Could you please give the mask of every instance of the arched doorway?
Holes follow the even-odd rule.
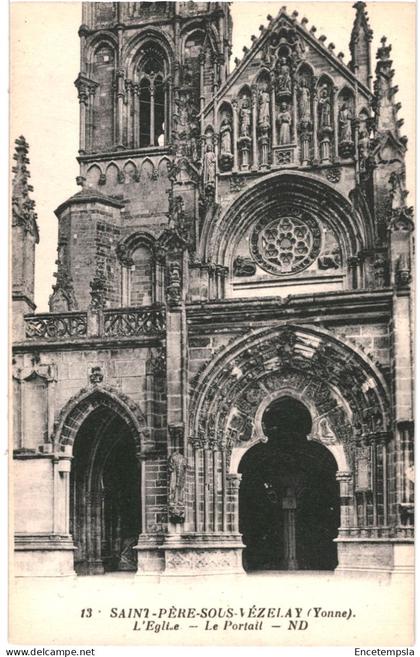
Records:
[[[333,570],[337,564],[337,550],[333,539],[337,536],[340,519],[339,488],[336,478],[337,465],[333,456],[323,445],[307,439],[312,423],[310,413],[302,403],[290,397],[284,397],[271,403],[263,415],[263,429],[269,440],[265,443],[259,443],[246,452],[240,463],[239,470],[242,475],[239,496],[240,530],[245,546],[243,560],[244,570]]]
[[[75,569],[78,574],[98,574],[115,571],[133,571],[137,570],[136,557],[133,547],[136,543],[141,529],[140,502],[140,472],[136,457],[136,447],[132,434],[132,429],[117,412],[107,406],[100,406],[93,410],[80,427],[75,440],[71,476],[71,532],[76,546],[75,559]]]

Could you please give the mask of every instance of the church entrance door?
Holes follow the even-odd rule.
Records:
[[[263,427],[269,441],[254,446],[243,457],[239,467],[242,477],[239,494],[240,528],[245,546],[243,560],[245,570],[333,570],[337,564],[337,549],[333,539],[337,536],[340,518],[339,487],[336,478],[337,465],[333,456],[322,444],[307,440],[312,424],[309,412],[302,403],[290,397],[285,397],[273,402],[267,409],[263,418]]]
[[[75,441],[71,478],[71,530],[76,547],[75,560],[75,569],[78,574],[97,574],[114,571],[136,571],[137,567],[134,548],[140,531],[140,478],[134,441],[124,420],[115,412],[108,408],[101,407],[91,413],[80,428]]]

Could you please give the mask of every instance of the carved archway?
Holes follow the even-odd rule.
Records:
[[[131,433],[136,444],[136,451],[140,453],[142,446],[142,437],[147,433],[147,425],[146,420],[141,410],[136,403],[127,396],[110,387],[99,385],[94,385],[80,391],[68,401],[62,409],[55,423],[51,442],[63,450],[72,451],[75,439],[82,424],[92,412],[100,408],[111,409],[125,421]]]
[[[70,488],[65,494],[66,514],[70,519],[70,529],[75,545],[75,569],[78,574],[93,574],[116,570],[136,570],[136,560],[134,548],[144,522],[144,502],[141,484],[144,478],[143,463],[140,458],[143,438],[146,431],[146,421],[140,409],[132,400],[111,388],[96,384],[82,390],[66,403],[55,424],[53,443],[68,455],[72,454]]]
[[[282,204],[285,209],[303,213],[316,218],[337,236],[344,260],[357,253],[360,248],[371,248],[373,244],[373,225],[370,217],[362,216],[342,194],[332,184],[316,175],[301,172],[297,174],[289,171],[268,174],[254,183],[233,202],[215,221],[213,217],[204,224],[200,245],[201,255],[206,262],[212,262],[228,267],[239,236],[261,217],[261,212]]]
[[[312,327],[284,325],[260,329],[235,340],[218,355],[194,380],[190,415],[191,457],[195,470],[194,489],[196,498],[194,523],[198,528],[203,529],[202,507],[206,518],[215,517],[219,500],[231,499],[233,506],[238,503],[236,489],[239,485],[237,467],[241,457],[249,448],[264,439],[260,426],[262,414],[272,399],[287,395],[301,400],[311,411],[313,426],[310,438],[324,445],[334,456],[337,463],[342,497],[342,530],[350,532],[354,524],[357,531],[371,517],[384,525],[387,521],[386,505],[381,502],[387,495],[385,488],[379,490],[377,481],[385,482],[384,471],[386,467],[389,402],[386,383],[379,369],[359,350],[344,343],[326,330]],[[201,490],[200,471],[209,472],[207,465],[212,461],[213,472],[203,486],[211,487],[222,472],[221,488],[205,499],[199,509]],[[232,531],[237,531],[237,518],[232,516],[223,522]]]

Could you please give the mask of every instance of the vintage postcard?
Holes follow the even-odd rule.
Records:
[[[413,284],[415,59],[414,2],[297,2],[284,7],[278,2],[38,2],[11,2],[11,285],[12,289],[11,460],[13,545],[10,567],[10,644],[46,646],[383,646],[409,649],[414,639],[414,447]]]

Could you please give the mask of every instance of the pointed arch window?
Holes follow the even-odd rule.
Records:
[[[143,49],[143,55],[138,68],[140,105],[139,110],[140,132],[140,147],[157,146],[164,146],[167,142],[167,133],[169,105],[168,90],[168,69],[166,57],[159,47],[152,45]]]

